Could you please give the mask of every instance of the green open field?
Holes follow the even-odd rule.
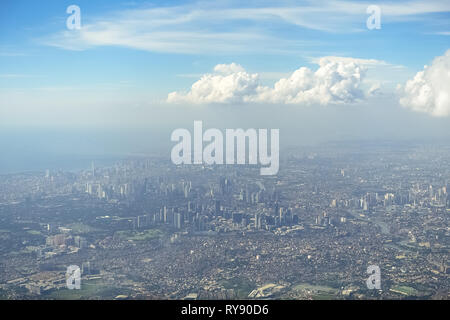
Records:
[[[99,231],[99,229],[97,229],[88,225],[82,223],[76,222],[78,223],[73,223],[66,226],[71,229],[72,229],[72,232],[76,234],[84,234],[92,232]]]
[[[241,299],[248,299],[248,296],[252,290],[256,288],[254,284],[251,282],[245,279],[237,278],[231,278],[233,279],[225,280],[221,281],[220,284],[226,289],[233,289],[236,293],[238,298]]]
[[[408,286],[402,285],[398,285],[400,286],[395,286],[390,289],[391,291],[408,296],[414,296],[418,294],[418,291],[414,288]]]
[[[28,230],[27,233],[31,235],[42,235],[40,231],[34,230]]]
[[[119,295],[128,295],[128,292],[121,289],[113,287],[104,283],[101,279],[82,281],[81,285],[81,289],[77,290],[75,289],[71,290],[66,288],[52,290],[43,294],[41,298],[45,299],[68,300],[77,300],[100,299],[107,299],[105,300],[113,299]]]
[[[115,237],[117,237],[122,240],[143,241],[154,239],[161,237],[163,234],[162,230],[156,229],[149,229],[141,232],[135,231],[119,231],[115,233]]]
[[[312,298],[316,300],[329,300],[336,299],[337,294],[340,293],[338,289],[322,285],[317,285],[305,283],[300,283],[302,284],[295,285],[292,289],[292,290],[297,291],[309,291],[313,292]]]

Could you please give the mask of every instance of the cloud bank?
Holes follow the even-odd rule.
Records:
[[[442,56],[436,57],[430,66],[425,66],[423,71],[418,72],[413,79],[408,80],[404,86],[399,88],[401,96],[400,101],[400,105],[418,112],[424,112],[436,117],[450,116],[450,49]]]
[[[229,104],[234,103],[250,103],[296,104],[309,105],[314,104],[325,105],[330,104],[353,103],[369,95],[369,92],[365,92],[362,85],[368,65],[386,64],[382,61],[336,57],[323,57],[316,61],[319,67],[316,72],[306,67],[302,67],[295,71],[288,78],[282,78],[275,82],[273,87],[261,86],[259,74],[247,72],[243,67],[235,63],[229,64],[219,64],[214,69],[214,73],[204,75],[196,82],[192,86],[188,92],[173,92],[168,95],[167,102],[172,103],[206,104],[211,103]]]

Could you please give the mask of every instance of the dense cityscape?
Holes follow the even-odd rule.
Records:
[[[448,299],[450,291],[449,267],[450,149],[449,145],[374,143],[327,143],[319,147],[298,148],[283,151],[278,176],[260,176],[258,167],[249,165],[214,166],[198,165],[173,165],[167,157],[143,157],[126,159],[112,166],[99,166],[93,161],[91,167],[81,171],[49,170],[0,175],[0,298],[11,299]],[[69,290],[66,283],[66,270],[71,264],[81,268],[81,290]],[[367,287],[367,268],[372,265],[380,266],[382,288],[373,290]]]

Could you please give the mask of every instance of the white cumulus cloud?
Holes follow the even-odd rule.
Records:
[[[249,73],[241,66],[235,63],[229,64],[219,64],[214,69],[214,73],[203,75],[200,80],[194,83],[188,93],[176,92],[169,93],[167,102],[182,102],[194,104],[217,103],[243,103],[252,102],[286,104],[317,104],[324,105],[328,104],[351,103],[364,98],[365,94],[362,88],[362,84],[367,65],[376,63],[376,60],[369,60],[334,57],[324,57],[317,61],[319,68],[315,71],[303,66],[292,73],[289,77],[280,79],[271,87],[261,85],[257,73]]]
[[[315,72],[308,68],[302,67],[297,70],[288,78],[283,78],[276,82],[273,88],[264,88],[255,100],[263,102],[267,102],[293,104],[319,104],[324,105],[332,103],[349,103],[354,102],[364,96],[361,86],[366,69],[364,65],[356,60],[349,59],[337,59],[329,57],[325,57],[318,60],[319,67]]]
[[[233,62],[234,63],[228,64],[219,64],[214,67],[214,71],[220,73],[225,74],[229,74],[241,72],[245,72],[245,69],[240,65]]]
[[[450,49],[442,56],[436,57],[430,66],[425,66],[423,71],[418,72],[413,79],[408,80],[404,86],[400,88],[401,97],[400,104],[415,111],[428,113],[437,117],[450,116]]]
[[[249,74],[238,64],[233,63],[229,65],[217,65],[215,68],[216,73],[203,75],[200,80],[194,83],[190,91],[186,94],[173,92],[168,95],[168,102],[185,102],[194,104],[215,103],[239,103],[245,101],[257,92],[259,85],[259,78],[258,74]]]

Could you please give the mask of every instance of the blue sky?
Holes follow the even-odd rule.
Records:
[[[93,126],[127,122],[132,127],[136,121],[142,126],[163,122],[171,124],[169,117],[178,113],[168,105],[167,97],[172,92],[179,92],[182,102],[196,104],[214,100],[187,98],[192,87],[203,75],[212,73],[215,65],[237,63],[248,74],[259,74],[258,86],[269,92],[269,88],[301,67],[316,71],[320,57],[348,57],[368,67],[366,85],[379,84],[385,93],[384,100],[400,109],[395,86],[403,85],[437,57],[443,56],[450,47],[450,1],[249,1],[244,4],[240,1],[84,1],[2,1],[0,9],[0,123],[4,126],[75,126],[86,123]],[[67,30],[66,25],[66,8],[73,3],[81,8],[81,30]],[[370,30],[365,26],[368,15],[365,10],[370,3],[381,7],[381,30]],[[234,99],[241,93],[231,92],[233,99],[223,99],[219,102],[242,104],[249,99]],[[337,101],[362,103],[356,96]],[[318,102],[319,104],[334,104],[336,98]],[[303,98],[290,99],[302,107]],[[244,93],[261,103],[261,97]],[[424,113],[429,113],[429,106],[423,106]],[[414,109],[421,111],[420,104]]]

